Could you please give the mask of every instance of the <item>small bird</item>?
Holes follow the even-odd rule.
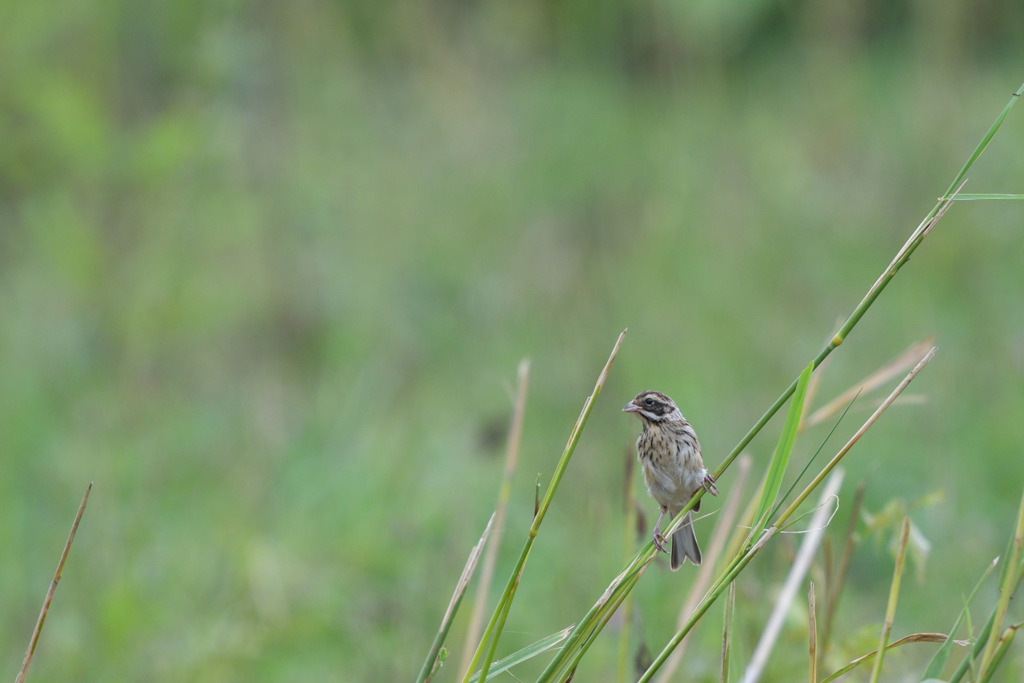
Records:
[[[660,525],[667,512],[673,519],[701,487],[713,495],[719,495],[714,479],[705,468],[697,435],[671,398],[657,391],[640,392],[622,411],[636,413],[643,425],[643,430],[636,442],[638,455],[648,492],[660,506],[661,513],[654,527],[654,544],[661,552],[667,552],[664,546],[665,537],[660,533]],[[673,571],[677,570],[687,558],[695,565],[701,565],[702,558],[692,525],[692,517],[688,511],[681,527],[673,534],[670,566]],[[693,511],[699,510],[699,500]]]

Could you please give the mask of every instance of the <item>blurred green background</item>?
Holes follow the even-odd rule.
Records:
[[[530,524],[536,475],[545,483],[619,330],[630,331],[529,562],[502,652],[578,620],[622,566],[622,471],[639,424],[618,411],[640,389],[667,391],[695,425],[713,468],[823,344],[934,203],[1022,79],[1019,32],[1024,6],[1014,2],[585,2],[413,0],[402,2],[93,2],[7,3],[0,27],[0,437],[0,638],[4,677],[14,677],[78,502],[89,480],[95,487],[33,664],[29,680],[410,680],[422,661],[462,565],[494,505],[518,361],[533,361],[523,445],[497,576],[503,584]],[[864,480],[868,512],[942,492],[941,503],[914,508],[913,520],[932,544],[931,560],[903,591],[893,635],[948,629],[965,594],[1008,537],[1024,480],[1024,247],[1020,204],[971,202],[956,205],[832,360],[819,395],[826,400],[917,340],[934,335],[940,353],[912,388],[928,402],[892,410],[852,453],[834,537],[845,527],[852,490]],[[873,650],[893,567],[885,529],[858,548],[839,619],[840,658]],[[670,574],[661,562],[636,590],[639,637],[656,652],[668,637],[693,570]],[[737,662],[748,659],[791,550],[783,542],[740,580]],[[1021,192],[1024,112],[1017,110],[970,176],[969,192]],[[805,675],[805,629],[796,615],[770,668],[776,681]],[[714,609],[687,659],[698,681],[717,671],[720,610]],[[577,679],[608,680],[617,641],[611,629],[597,643]],[[886,659],[893,671],[918,671],[935,646],[913,646]],[[778,435],[775,421],[750,449],[760,474]],[[868,413],[864,400],[828,446],[828,456]],[[460,653],[464,617],[453,630],[447,681]],[[804,459],[826,435],[819,427],[797,443]],[[657,508],[636,486],[650,524]]]

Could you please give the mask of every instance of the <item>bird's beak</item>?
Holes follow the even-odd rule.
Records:
[[[640,412],[640,407],[630,401],[622,410],[622,412]]]

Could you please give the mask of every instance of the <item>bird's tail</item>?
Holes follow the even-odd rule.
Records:
[[[683,563],[685,559],[689,559],[693,564],[699,566],[702,560],[702,555],[693,529],[691,513],[687,513],[682,525],[672,536],[672,542],[670,566],[673,571],[677,570]]]

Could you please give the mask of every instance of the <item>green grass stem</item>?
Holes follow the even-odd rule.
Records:
[[[879,644],[870,679],[870,683],[877,683],[880,675],[885,653],[894,621],[901,585],[910,526],[910,517],[904,517],[901,533],[898,543],[897,555],[891,587],[887,605],[885,619],[880,636]]]

